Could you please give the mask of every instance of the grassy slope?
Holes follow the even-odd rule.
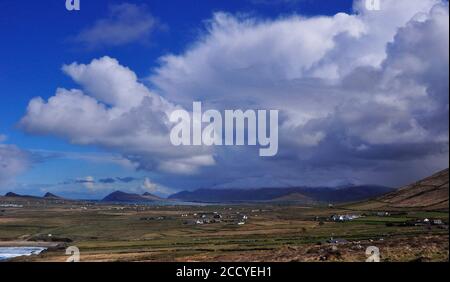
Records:
[[[449,207],[449,170],[447,169],[435,174],[429,177],[395,191],[379,198],[349,205],[346,205],[347,208],[355,210],[384,210],[399,211],[403,210],[410,211],[414,210],[439,211],[448,211]]]

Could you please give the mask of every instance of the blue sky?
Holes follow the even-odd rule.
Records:
[[[235,58],[241,55],[240,50],[260,52],[268,41],[241,43],[252,38],[241,38],[228,29],[234,26],[255,37],[278,28],[288,34],[286,38],[273,38],[277,42],[286,41],[268,49],[272,53],[249,61],[248,66],[261,64],[278,73],[279,91],[287,93],[283,102],[268,103],[263,106],[275,105],[283,111],[284,104],[305,103],[287,94],[308,91],[312,93],[357,91],[358,85],[320,83],[310,88],[303,88],[307,79],[323,79],[322,73],[337,73],[335,81],[358,81],[353,70],[359,67],[371,67],[382,76],[386,73],[382,65],[400,65],[396,52],[403,52],[402,34],[394,41],[398,29],[407,26],[416,14],[425,14],[433,21],[432,8],[440,4],[448,12],[448,2],[432,1],[401,9],[386,0],[385,22],[366,11],[357,10],[358,2],[344,1],[281,0],[277,1],[256,0],[122,1],[81,1],[81,11],[66,11],[63,0],[35,1],[7,1],[0,2],[0,30],[2,41],[0,48],[0,134],[5,151],[20,150],[21,159],[15,160],[10,156],[3,157],[11,169],[0,180],[0,190],[39,194],[47,190],[73,197],[96,198],[116,189],[138,192],[147,190],[160,194],[166,194],[183,189],[261,185],[301,185],[318,185],[347,182],[376,182],[382,174],[383,181],[376,184],[399,185],[411,181],[411,172],[423,176],[443,166],[448,157],[448,121],[431,129],[425,124],[448,114],[448,110],[435,108],[435,101],[449,102],[439,93],[448,89],[448,81],[436,90],[430,88],[427,92],[430,97],[429,108],[407,113],[393,110],[389,120],[375,120],[373,130],[375,137],[355,126],[347,124],[325,125],[324,114],[308,125],[301,123],[303,116],[296,116],[289,107],[284,108],[286,128],[298,128],[300,132],[281,133],[294,139],[310,141],[297,145],[289,138],[280,136],[284,148],[278,157],[272,160],[248,158],[244,162],[247,168],[257,168],[261,173],[243,175],[238,171],[247,170],[237,156],[220,151],[207,152],[211,161],[186,160],[186,155],[175,158],[164,154],[165,149],[155,147],[148,151],[129,151],[129,144],[117,144],[104,136],[93,136],[89,142],[84,142],[73,132],[64,132],[64,120],[51,126],[34,120],[20,124],[21,119],[30,115],[26,108],[34,97],[40,97],[45,101],[54,96],[57,88],[82,89],[90,96],[88,82],[77,82],[62,70],[62,65],[76,63],[88,65],[92,60],[106,57],[114,61],[99,61],[127,67],[138,77],[138,82],[170,102],[187,107],[196,97],[203,97],[214,106],[233,104],[244,107],[260,98],[247,94],[249,86],[244,85],[226,70],[240,64],[225,66],[230,60],[212,60],[222,49]],[[283,61],[290,62],[305,55],[298,65],[317,54],[306,55],[311,41],[321,46],[310,50],[325,49],[316,62],[303,66],[301,75],[294,64],[287,68]],[[248,74],[256,83],[255,92],[270,89],[274,85],[265,85],[264,73],[253,72]],[[166,170],[176,161],[198,166],[182,173]],[[189,65],[187,77],[174,77],[179,71],[170,56]],[[431,68],[428,73],[412,74],[427,87],[426,81],[440,77]],[[130,182],[115,181],[102,187],[98,180],[118,177],[134,177]],[[214,42],[216,34],[229,37],[229,41],[244,45],[235,48],[227,43]],[[189,54],[199,54],[208,48],[203,65],[193,66],[196,62]],[[234,91],[238,98],[220,98],[209,96],[224,91]],[[345,108],[348,97],[341,96],[330,108]],[[358,149],[343,148],[332,150],[345,139]],[[297,169],[289,173],[278,171],[278,167],[291,166],[294,161]],[[427,111],[439,112],[421,121],[417,113]],[[367,49],[367,53],[335,55],[353,49]],[[231,87],[218,89],[217,78],[222,77]],[[390,133],[399,129],[398,140],[380,137]],[[404,159],[414,163],[426,163],[425,168],[415,165],[403,166]],[[325,153],[338,150],[330,165]],[[426,130],[431,130],[435,139],[423,139]],[[209,79],[201,72],[208,68],[214,69]],[[308,36],[296,31],[303,28],[312,29]],[[321,147],[305,144],[318,138]],[[395,168],[395,175],[383,170],[383,166]],[[377,97],[377,106],[391,96]],[[337,115],[334,120],[345,119],[334,111],[327,116]],[[420,99],[416,97],[402,103],[417,103]],[[342,136],[343,131],[358,132],[351,136]],[[379,31],[362,26],[380,25]],[[373,109],[365,99],[360,106]],[[444,37],[438,45],[447,50]],[[416,153],[418,158],[409,159],[404,156]],[[277,94],[268,92],[267,102]],[[314,125],[320,128],[305,135]],[[173,89],[172,85],[184,85],[182,89]],[[437,24],[431,31],[442,32]],[[391,51],[388,47],[391,42],[397,43]],[[322,16],[317,23],[307,21]],[[396,124],[387,130],[383,124]],[[337,13],[345,13],[346,17],[336,17]],[[361,124],[370,117],[360,117]],[[384,155],[397,155],[395,160]],[[311,66],[323,65],[314,71]],[[366,147],[373,151],[361,153]],[[252,154],[250,150],[237,155]],[[315,156],[305,162],[305,156]],[[99,188],[86,187],[99,184]],[[226,169],[229,174],[219,174]],[[321,182],[315,181],[329,175]],[[346,57],[349,63],[341,63]],[[312,110],[317,104],[309,105]],[[108,29],[112,24],[116,29]]]

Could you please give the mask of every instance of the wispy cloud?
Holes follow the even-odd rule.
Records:
[[[132,177],[109,177],[107,178],[103,178],[98,180],[99,183],[110,184],[119,182],[120,183],[128,183],[139,180],[138,178]]]
[[[138,180],[138,178],[132,177],[116,177],[117,180],[124,183],[127,183]]]
[[[99,179],[98,182],[106,184],[111,184],[116,182],[117,181],[113,178],[101,178],[103,179]]]
[[[95,182],[94,177],[90,176],[86,176],[85,178],[81,179],[79,179],[75,180],[75,183],[83,184],[86,188],[90,189],[94,189],[95,185]]]
[[[134,42],[148,42],[153,31],[158,28],[163,26],[150,13],[145,5],[139,5],[127,3],[110,6],[108,16],[98,20],[91,26],[83,30],[70,40],[79,43],[90,49],[113,46],[125,45]]]
[[[96,163],[102,163],[119,165],[125,168],[130,169],[136,169],[138,165],[134,163],[128,159],[123,157],[119,154],[111,153],[85,152],[76,152],[58,151],[50,150],[32,149],[31,151],[36,158],[41,160],[52,159],[59,159],[78,160]]]
[[[37,163],[37,159],[31,152],[22,149],[12,144],[3,144],[7,139],[6,135],[0,135],[0,187],[4,185],[9,184],[13,181],[16,176],[24,172],[32,166],[36,161]]]
[[[150,178],[146,177],[143,182],[141,186],[142,189],[146,192],[162,195],[168,195],[174,192],[173,191],[173,190],[163,185],[161,185],[150,180]]]

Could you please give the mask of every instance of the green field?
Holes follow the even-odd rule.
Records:
[[[332,214],[348,214],[348,209],[318,207],[308,208],[293,206],[259,205],[189,206],[159,206],[109,205],[78,203],[55,203],[27,202],[20,208],[2,208],[0,219],[0,242],[19,242],[31,244],[35,241],[54,241],[61,244],[38,256],[17,258],[14,260],[49,261],[64,261],[67,257],[64,250],[68,246],[77,246],[81,252],[81,259],[85,261],[237,261],[241,260],[270,261],[316,261],[321,260],[354,261],[365,261],[365,247],[371,245],[378,246],[385,251],[384,260],[388,261],[431,260],[448,260],[448,212],[410,212],[384,217],[375,216],[371,214],[346,222],[335,222],[328,219]],[[402,223],[421,220],[425,218],[444,220],[444,225],[431,225],[403,226]],[[209,218],[215,212],[222,216],[220,222],[205,224],[196,224],[203,213]],[[329,251],[333,244],[327,242],[331,238],[338,238],[347,241],[338,245],[339,250],[337,255]],[[238,224],[244,214],[248,217],[243,225]]]

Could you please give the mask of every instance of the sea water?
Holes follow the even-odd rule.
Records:
[[[0,247],[0,261],[3,260],[10,259],[15,257],[24,256],[28,256],[36,254],[36,255],[41,253],[43,251],[47,249],[43,247]]]

